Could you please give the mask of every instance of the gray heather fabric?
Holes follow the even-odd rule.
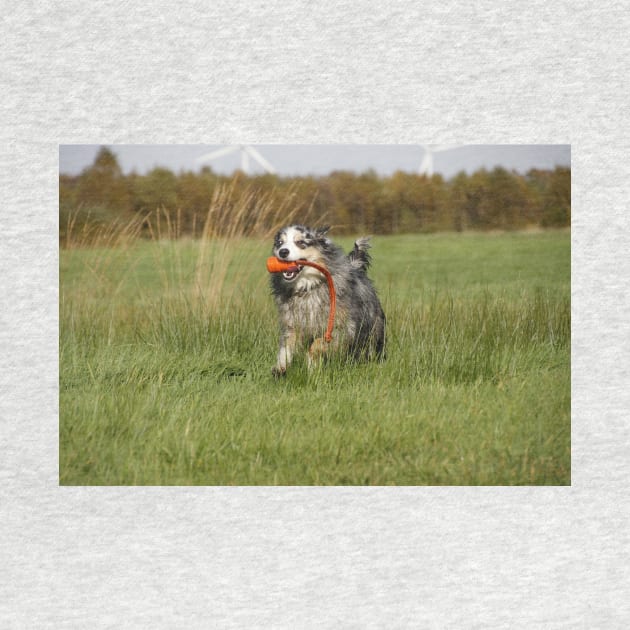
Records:
[[[0,506],[0,627],[5,628],[339,628],[620,628],[628,626],[628,374],[627,219],[628,151],[628,10],[622,2],[337,3],[325,2],[4,3],[2,14],[2,71],[0,175],[3,195],[0,270],[3,365],[0,371]],[[572,143],[573,160],[573,486],[554,488],[58,488],[58,336],[57,165],[59,143],[233,143],[261,143]]]

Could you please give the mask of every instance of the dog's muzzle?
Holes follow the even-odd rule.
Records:
[[[295,265],[282,272],[283,278],[288,282],[293,282],[297,277],[302,270],[304,266],[299,264],[297,260]],[[289,249],[285,248],[278,249],[277,255],[278,259],[282,260],[287,263],[295,262],[286,260],[290,253]]]
[[[302,270],[304,265],[295,264],[295,265],[284,271],[282,273],[283,278],[288,282],[293,282],[297,277]]]

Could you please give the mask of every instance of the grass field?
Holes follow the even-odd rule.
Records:
[[[570,236],[568,232],[412,235],[373,238],[373,276],[388,318],[388,358],[384,363],[350,366],[333,361],[310,373],[299,360],[285,379],[273,380],[270,370],[277,350],[277,326],[265,268],[270,242],[244,239],[200,241],[141,241],[118,249],[62,249],[60,276],[60,405],[59,472],[61,484],[256,485],[570,484]],[[352,239],[337,239],[348,248]]]

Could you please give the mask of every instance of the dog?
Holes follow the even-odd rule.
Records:
[[[375,289],[367,275],[371,261],[369,237],[360,238],[355,242],[353,250],[347,255],[326,236],[331,226],[312,228],[303,225],[292,225],[279,230],[275,236],[272,252],[280,261],[297,262],[296,269],[271,274],[271,289],[278,311],[280,327],[279,351],[272,372],[275,377],[285,375],[297,351],[308,347],[307,363],[310,368],[317,364],[331,352],[340,353],[353,360],[385,359],[385,315]],[[313,262],[326,267],[332,276],[336,294],[336,315],[332,341],[328,344],[322,337],[327,326],[330,306],[329,290],[325,276],[315,268],[299,264],[300,260]]]

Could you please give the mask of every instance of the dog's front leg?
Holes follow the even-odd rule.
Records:
[[[277,377],[285,375],[286,371],[292,360],[297,341],[297,336],[294,330],[290,330],[281,332],[280,342],[276,365],[272,369],[272,374]]]

